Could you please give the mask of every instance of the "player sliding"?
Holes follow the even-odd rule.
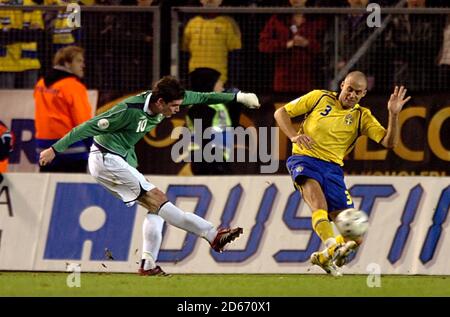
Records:
[[[395,88],[389,99],[387,107],[389,112],[388,127],[384,129],[367,108],[361,107],[358,103],[367,93],[367,78],[362,72],[356,71],[348,74],[341,84],[339,93],[323,90],[315,90],[297,99],[290,102],[276,111],[274,116],[281,129],[289,138],[293,144],[293,155],[288,158],[287,167],[294,183],[295,188],[300,191],[304,200],[312,210],[312,227],[326,247],[323,251],[312,253],[311,258],[312,264],[318,265],[329,274],[337,276],[342,274],[339,269],[345,262],[350,253],[355,250],[361,241],[345,239],[340,235],[335,238],[331,223],[340,211],[354,206],[352,200],[344,182],[344,175],[342,169],[344,157],[352,150],[358,137],[364,135],[388,148],[393,148],[398,142],[398,116],[403,106],[411,97],[405,98],[406,90],[403,86]],[[306,115],[298,133],[291,122],[291,118],[304,114]]]
[[[89,156],[89,171],[94,178],[110,192],[129,206],[137,202],[148,210],[148,214],[144,221],[143,228],[144,237],[142,261],[139,273],[143,275],[154,275],[165,274],[160,267],[156,265],[161,239],[161,230],[164,220],[172,225],[194,234],[207,240],[215,251],[222,252],[224,247],[242,234],[243,229],[238,227],[218,229],[206,220],[192,213],[182,211],[170,202],[162,191],[147,180],[136,168],[138,164],[136,155],[134,151],[134,145],[163,120],[179,112],[181,106],[200,104],[212,104],[227,103],[235,100],[250,108],[256,108],[260,107],[257,95],[250,93],[199,93],[185,90],[175,78],[167,76],[157,82],[152,91],[147,91],[124,100],[111,109],[74,128],[51,147],[41,152],[39,162],[43,166],[50,163],[56,155],[67,149],[71,144],[89,137],[95,137]]]

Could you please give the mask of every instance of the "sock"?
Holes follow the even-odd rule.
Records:
[[[174,205],[170,202],[166,202],[159,210],[159,215],[170,224],[184,230],[195,234],[211,242],[213,241],[217,234],[217,229],[209,222],[193,213],[183,211]]]
[[[332,225],[328,219],[328,214],[325,210],[321,209],[319,209],[312,212],[312,226],[314,230],[320,238],[325,245],[329,239],[334,237]]]
[[[162,228],[163,230],[164,219],[159,216],[154,214],[148,213],[145,218],[142,226],[143,240],[142,258],[144,261],[143,269],[146,270],[152,269],[156,267],[156,263],[161,245],[162,239]]]
[[[325,244],[326,248],[330,248],[336,246],[337,244],[337,242],[335,238],[330,238],[326,240],[324,244]]]
[[[344,244],[346,242],[343,236],[342,235],[338,235],[336,238],[336,242],[339,244]]]
[[[343,235],[338,235],[336,238],[336,242],[339,244],[344,244],[349,241],[353,241],[357,243],[358,247],[362,242],[362,238],[352,238],[354,239],[347,238],[347,239],[342,236]]]

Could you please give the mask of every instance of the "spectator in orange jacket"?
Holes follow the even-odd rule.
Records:
[[[53,68],[49,74],[39,80],[34,89],[35,111],[35,125],[37,148],[38,155],[42,150],[51,146],[73,128],[82,123],[88,120],[92,117],[92,108],[88,100],[87,90],[85,85],[80,81],[84,74],[84,50],[76,46],[67,46],[57,51],[53,61]],[[80,141],[73,144],[69,149],[62,153],[49,165],[40,167],[40,172],[66,172],[83,173],[87,171],[87,162],[90,144],[93,141]]]

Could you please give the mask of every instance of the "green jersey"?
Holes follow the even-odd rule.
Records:
[[[74,128],[52,146],[56,152],[63,152],[72,144],[83,139],[90,137],[94,137],[94,141],[104,148],[111,152],[121,156],[133,167],[137,167],[137,158],[134,149],[135,144],[158,125],[165,117],[161,114],[151,114],[149,107],[151,91],[147,91],[137,95],[126,99],[107,111]],[[209,104],[226,103],[233,101],[236,95],[232,93],[201,93],[190,91],[186,91],[183,101],[181,105]]]

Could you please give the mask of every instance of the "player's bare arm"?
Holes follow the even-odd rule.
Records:
[[[404,86],[396,86],[393,93],[392,93],[388,102],[388,109],[389,113],[388,126],[385,137],[382,139],[381,144],[387,148],[392,148],[396,146],[398,142],[398,133],[399,135],[398,126],[398,116],[403,107],[411,98],[410,96],[406,97],[405,98],[407,90]]]
[[[304,134],[298,134],[293,125],[292,124],[291,119],[287,113],[285,108],[283,107],[275,111],[274,117],[282,131],[285,133],[292,143],[297,143],[301,148],[305,147],[306,149],[310,149],[314,143],[314,141],[311,137]]]
[[[309,136],[304,134],[300,134],[290,138],[290,139],[292,143],[298,143],[296,144],[300,146],[300,148],[312,149],[313,144],[315,143],[313,139]]]

